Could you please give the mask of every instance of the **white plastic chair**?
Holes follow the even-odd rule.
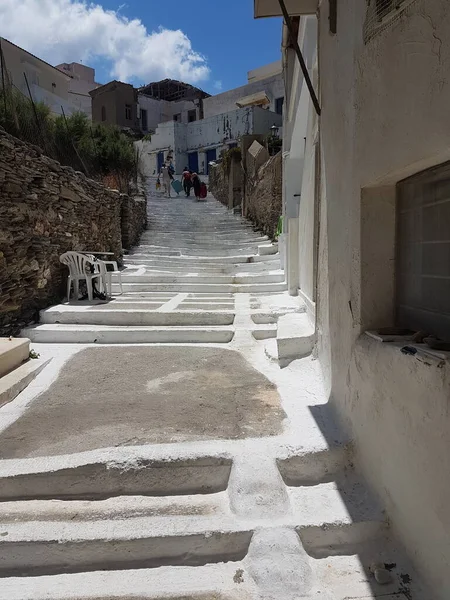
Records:
[[[118,265],[116,261],[108,260],[103,260],[101,261],[105,267],[105,272],[106,278],[107,288],[106,288],[108,296],[112,296],[112,275],[117,275],[118,281],[120,288],[120,293],[123,294],[123,289],[121,272],[118,268]],[[113,267],[113,271],[108,271],[106,268],[107,265],[111,265]]]
[[[69,272],[67,286],[67,300],[70,301],[71,286],[73,281],[75,297],[77,301],[79,293],[79,280],[85,280],[86,282],[89,302],[93,300],[93,288],[92,281],[99,278],[99,283],[103,285],[105,290],[107,289],[106,282],[107,282],[106,269],[102,261],[96,261],[92,255],[88,255],[72,251],[68,251],[60,256],[60,262],[69,268]]]

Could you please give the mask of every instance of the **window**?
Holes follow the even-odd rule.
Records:
[[[280,115],[284,114],[283,113],[284,97],[280,97],[275,100],[275,112]]]
[[[368,5],[366,19],[364,26],[364,39],[366,43],[380,31],[388,27],[402,14],[404,10],[413,0],[368,0]]]
[[[174,114],[173,119],[176,122],[181,122],[181,113],[177,113],[179,114]]]
[[[396,252],[396,314],[398,326],[425,331],[442,339],[450,340],[450,162],[421,173],[399,183],[397,187],[397,229]]]
[[[101,119],[102,121],[106,121],[106,108],[107,107],[103,106],[101,108]]]
[[[188,123],[193,122],[197,120],[196,112],[195,108],[194,110],[189,110],[188,113]]]
[[[125,107],[125,119],[127,120],[131,120],[132,118],[132,106],[128,104],[126,104]]]
[[[140,110],[141,122],[141,126],[144,131],[146,131],[148,128],[148,124],[147,111],[146,109],[142,109]]]

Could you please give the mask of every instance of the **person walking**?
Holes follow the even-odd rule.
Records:
[[[165,162],[163,164],[160,171],[160,176],[164,187],[164,191],[170,199],[171,195],[170,191],[171,189],[171,182],[172,178],[169,169]]]
[[[186,166],[182,174],[183,183],[183,187],[186,197],[189,197],[192,185],[191,176],[192,174]]]
[[[191,178],[195,196],[197,201],[201,200],[200,199],[201,186],[201,182],[199,177],[197,173],[193,173]]]

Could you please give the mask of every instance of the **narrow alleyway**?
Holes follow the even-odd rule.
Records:
[[[370,600],[424,600],[409,566],[392,538],[384,512],[354,470],[352,448],[334,425],[323,387],[318,363],[311,354],[280,366],[276,353],[277,322],[284,314],[304,315],[305,308],[298,299],[288,296],[276,246],[212,198],[205,203],[151,196],[148,203],[149,229],[126,258],[123,279],[124,293],[108,303],[66,303],[41,312],[41,323],[23,332],[42,356],[53,360],[24,392],[0,412],[0,600],[187,599]]]

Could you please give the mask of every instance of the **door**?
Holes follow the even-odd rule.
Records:
[[[158,175],[160,171],[164,162],[164,152],[158,152],[157,159],[157,169]]]
[[[188,167],[190,171],[194,172],[198,172],[198,164],[199,166],[198,159],[198,152],[188,153]]]
[[[206,153],[206,175],[210,174],[209,173],[209,162],[217,160],[216,159],[216,148],[205,151],[207,152]]]

